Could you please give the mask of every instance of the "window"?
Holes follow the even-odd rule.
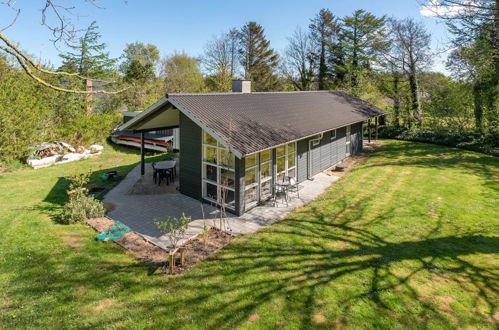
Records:
[[[264,200],[270,197],[272,193],[272,180],[273,176],[272,157],[272,150],[267,150],[256,154],[250,155],[245,158],[245,197],[244,199],[246,210],[256,205],[258,201]],[[285,146],[279,150],[281,155],[286,156],[286,151]]]
[[[319,146],[320,142],[320,139],[313,139],[315,140],[311,140],[311,143],[312,147],[316,147]]]
[[[272,192],[272,150],[268,150],[260,153],[260,163],[259,178],[260,182],[259,185],[260,191],[259,196],[260,194],[260,200],[264,200],[271,196]]]
[[[283,181],[286,176],[292,177],[296,177],[296,143],[292,143],[276,148],[276,153],[277,175],[277,181]]]
[[[246,157],[245,160],[245,203],[246,209],[257,204],[258,198],[258,175],[259,171],[258,160],[258,154],[254,154]]]
[[[234,208],[235,198],[234,187],[235,189],[235,173],[234,169],[235,161],[235,156],[223,145],[219,143],[210,135],[203,130],[203,138],[202,155],[203,163],[202,167],[203,173],[203,197],[208,200],[216,203],[220,205],[223,202],[227,207]]]
[[[336,138],[336,128],[335,130],[331,130],[330,133],[331,134],[330,137],[331,140],[335,140]]]
[[[218,145],[216,140],[210,135],[207,132],[203,131],[203,143],[211,145],[216,146]]]

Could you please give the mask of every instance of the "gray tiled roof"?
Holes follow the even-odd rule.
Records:
[[[240,93],[204,94],[171,94],[167,96],[169,101],[180,110],[188,113],[244,155],[255,152],[281,144],[368,119],[387,112],[346,93],[338,91],[317,91],[313,92]]]

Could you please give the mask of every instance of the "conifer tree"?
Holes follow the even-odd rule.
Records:
[[[244,70],[245,79],[251,80],[254,91],[264,91],[273,90],[276,86],[277,82],[277,78],[274,74],[275,69],[279,63],[279,56],[270,46],[270,42],[266,39],[263,27],[255,22],[249,22],[241,28],[240,35],[240,46],[239,51],[241,64]]]
[[[329,9],[321,9],[319,13],[311,21],[309,28],[313,43],[311,56],[314,60],[317,73],[318,89],[321,90],[329,88],[326,80],[330,72],[330,66],[328,66],[328,51],[334,44],[338,35],[339,29],[338,21]]]
[[[354,95],[358,85],[362,74],[365,70],[370,71],[373,63],[379,61],[380,52],[387,47],[387,41],[385,33],[383,29],[385,25],[385,17],[377,17],[370,13],[363,10],[356,10],[352,15],[342,19],[341,40],[341,48],[345,57],[345,69],[350,79],[350,87]]]
[[[63,71],[73,71],[83,76],[102,77],[108,76],[112,73],[116,59],[110,58],[109,53],[105,52],[106,44],[100,42],[101,35],[98,31],[98,26],[94,20],[87,29],[84,35],[80,38],[76,44],[69,46],[73,50],[60,55],[63,60],[63,64],[60,69]]]

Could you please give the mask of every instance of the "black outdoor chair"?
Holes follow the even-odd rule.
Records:
[[[173,181],[173,173],[172,169],[158,169],[158,186],[160,185],[162,180],[164,179],[166,180],[166,184],[169,185],[170,181]]]
[[[154,162],[150,165],[152,165],[153,173],[153,181],[155,185],[157,183],[158,175],[158,169],[156,169],[155,165],[156,163]]]

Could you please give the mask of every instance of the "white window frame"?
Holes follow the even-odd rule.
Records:
[[[331,133],[330,141],[331,140],[335,140],[337,135],[336,129],[330,131]]]
[[[262,199],[262,184],[263,184],[269,181],[272,181],[273,177],[273,156],[272,158],[273,153],[271,149],[267,151],[259,152],[258,157],[258,200],[261,201]],[[270,176],[263,178],[261,172],[262,165],[267,165],[265,164],[270,164]],[[269,160],[265,161],[262,162],[261,155],[263,152],[267,152],[270,151],[270,156]],[[269,198],[272,194],[271,192],[270,196],[263,197],[263,199],[265,199]]]
[[[244,193],[243,202],[245,206],[245,210],[253,207],[257,205],[260,199],[260,190],[259,186],[260,178],[260,165],[259,167],[260,161],[260,153],[256,154],[256,160],[254,165],[250,167],[246,167],[246,163],[245,161],[244,180]],[[246,171],[255,169],[256,175],[256,182],[252,183],[253,184],[246,185],[245,179],[246,177]],[[253,188],[256,188],[256,196],[257,196],[256,200],[251,202],[247,204],[246,201],[246,191]]]
[[[294,176],[296,179],[297,175],[297,170],[296,172],[297,164],[297,143],[295,142],[291,142],[285,145],[285,151],[284,156],[278,157],[276,156],[276,181],[278,176],[284,173],[285,176],[289,176],[289,171],[295,169],[295,174]],[[289,153],[288,146],[289,144],[293,144],[294,146],[294,152],[293,150],[294,156],[294,166],[290,167],[289,166],[289,157],[290,151]],[[279,172],[277,172],[277,159],[284,157],[285,159],[285,167],[283,171]],[[320,139],[319,142],[320,144]]]
[[[226,166],[220,164],[221,154],[221,150],[228,151],[227,148],[218,142],[216,145],[205,143],[205,134],[210,134],[203,130],[202,133],[202,151],[201,155],[202,159],[202,193],[203,199],[221,206],[222,187],[227,190],[233,192],[234,196],[234,204],[232,207],[229,203],[225,203],[225,208],[235,211],[235,202],[236,198],[235,193],[235,186],[236,182],[235,171],[235,166],[231,167]],[[227,170],[233,172],[234,176],[234,187],[229,187],[222,184],[221,179],[221,173],[222,169]],[[211,147],[216,149],[217,164],[215,164],[205,161],[205,147]],[[206,165],[212,166],[217,168],[217,182],[210,180],[206,177]],[[212,198],[207,195],[207,189],[206,184],[216,185],[217,189],[217,200]],[[231,153],[230,153],[234,158],[234,166],[235,164],[235,156]]]
[[[262,152],[267,152],[267,150],[257,153],[257,159],[254,166],[248,167],[245,166],[244,176],[246,176],[246,171],[248,170],[255,169],[257,173],[257,180],[255,183],[248,185],[245,184],[244,189],[244,194],[242,203],[244,203],[245,211],[257,205],[260,201],[269,199],[272,195],[267,196],[262,198],[262,184],[263,184],[269,181],[276,180],[278,175],[283,173],[287,176],[290,170],[295,170],[295,179],[297,176],[297,142],[291,142],[291,143],[284,145],[285,149],[284,157],[285,159],[285,170],[278,173],[274,172],[274,165],[277,170],[277,156],[274,163],[273,155],[277,148],[270,149],[270,159],[266,161],[261,162],[261,156]],[[256,187],[257,200],[250,203],[246,204],[246,191]],[[271,168],[271,175],[263,179],[261,173],[261,166],[265,164],[270,164]],[[289,144],[294,144],[294,151],[292,152],[294,155],[294,166],[289,167],[289,157],[291,153],[288,149]]]

